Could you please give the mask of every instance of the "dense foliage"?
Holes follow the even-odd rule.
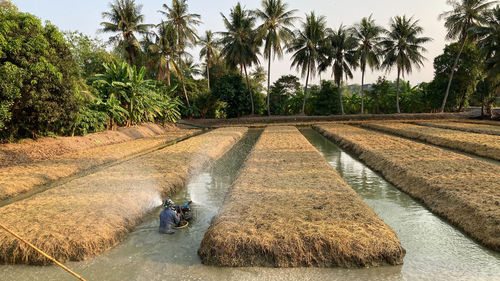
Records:
[[[79,109],[79,105],[81,101],[78,69],[73,59],[69,48],[62,33],[53,25],[49,23],[42,25],[39,19],[30,14],[19,12],[14,8],[0,8],[0,133],[3,139],[11,139],[15,137],[35,137],[51,133],[65,133],[69,131]]]
[[[142,122],[174,122],[182,116],[186,118],[229,118],[265,114],[282,115],[305,114],[316,115],[413,112],[438,112],[441,106],[448,111],[459,111],[471,105],[479,105],[491,114],[498,96],[500,81],[499,52],[500,8],[493,6],[495,1],[479,0],[450,1],[452,9],[442,14],[447,30],[447,39],[453,40],[434,61],[435,78],[430,82],[412,85],[404,79],[406,75],[421,67],[425,57],[425,44],[432,39],[426,37],[418,20],[404,15],[392,17],[387,30],[370,17],[365,17],[351,27],[342,25],[334,29],[329,27],[325,17],[312,12],[301,21],[283,0],[263,0],[260,9],[248,10],[239,2],[226,15],[221,14],[226,30],[214,32],[207,30],[201,38],[196,28],[201,24],[201,15],[190,13],[187,0],[172,0],[162,5],[160,24],[146,24],[141,5],[134,0],[113,0],[102,14],[101,31],[110,35],[107,44],[76,31],[62,33],[50,23],[43,24],[35,16],[21,12],[7,0],[0,0],[0,139],[6,140],[55,134],[84,134]],[[280,59],[285,52],[292,54],[290,64],[300,73],[305,82],[293,75],[285,75],[271,83],[271,64],[274,59]],[[395,83],[381,76],[373,85],[366,83],[364,76],[367,68],[373,71],[394,69],[398,74]],[[333,73],[333,81],[323,80],[317,85],[311,85],[312,78],[323,73]],[[200,47],[200,65],[195,62],[190,51],[195,45]],[[361,85],[351,84],[356,69],[361,69]],[[260,66],[261,58],[268,65]]]

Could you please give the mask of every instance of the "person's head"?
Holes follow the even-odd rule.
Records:
[[[174,204],[174,203],[169,197],[163,204],[164,207],[169,208],[173,208]]]

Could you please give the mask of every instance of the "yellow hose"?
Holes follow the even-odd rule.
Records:
[[[0,223],[0,227],[20,240],[36,251],[56,264],[78,279],[82,281],[86,281],[85,279],[61,263],[59,262],[54,258],[44,252],[29,242],[25,240],[17,234],[12,231]]]

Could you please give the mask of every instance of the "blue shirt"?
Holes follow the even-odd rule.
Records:
[[[161,232],[165,232],[166,230],[171,228],[176,225],[180,222],[180,220],[177,215],[177,213],[173,210],[169,208],[165,208],[160,214],[160,222],[159,231]]]

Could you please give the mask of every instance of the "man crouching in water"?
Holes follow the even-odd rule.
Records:
[[[173,234],[175,233],[174,226],[177,226],[180,222],[180,220],[181,214],[178,214],[174,209],[174,203],[171,199],[167,199],[163,205],[165,206],[165,209],[161,212],[160,217],[160,222],[159,231],[160,233],[169,234]]]

